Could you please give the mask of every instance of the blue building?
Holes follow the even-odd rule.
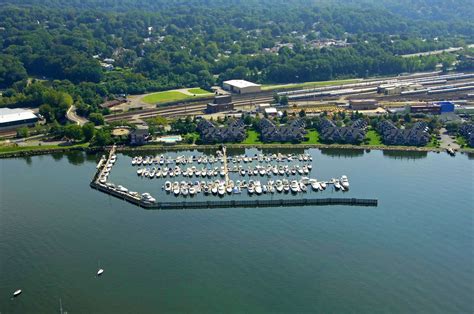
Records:
[[[447,101],[443,101],[438,103],[439,107],[440,105],[440,112],[441,114],[446,113],[453,113],[455,109],[455,106],[453,102]]]

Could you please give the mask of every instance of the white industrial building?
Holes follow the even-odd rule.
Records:
[[[267,116],[275,116],[279,115],[279,111],[276,108],[272,107],[268,107],[270,108],[265,108],[265,110],[264,111]]]
[[[40,119],[34,114],[32,110],[20,109],[0,108],[0,129],[4,129],[15,128],[23,126],[33,125]]]
[[[261,90],[261,85],[257,84],[244,80],[229,80],[223,82],[223,89],[227,90],[234,93],[240,94],[253,93],[260,92]]]
[[[265,110],[266,109],[271,107],[271,104],[267,103],[263,103],[261,104],[257,104],[256,107],[257,112],[262,112],[262,114]]]

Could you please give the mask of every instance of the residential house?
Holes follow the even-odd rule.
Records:
[[[305,137],[307,133],[305,129],[305,124],[304,120],[300,119],[296,119],[284,125],[276,126],[273,122],[265,118],[259,121],[259,126],[261,136],[261,140],[265,142],[299,142],[304,141]]]
[[[143,145],[147,143],[150,137],[149,128],[147,125],[137,125],[135,130],[133,130],[130,134],[130,144],[133,145]]]
[[[391,121],[385,120],[379,123],[378,130],[381,135],[383,142],[388,145],[394,145],[417,146],[425,146],[429,142],[431,137],[428,132],[429,130],[425,122],[416,122],[411,128],[407,129],[398,129]]]
[[[472,123],[468,123],[470,124],[465,124],[461,125],[459,132],[466,140],[467,141],[469,146],[472,147],[474,147],[474,124]]]
[[[245,127],[245,123],[240,119],[230,121],[227,126],[219,127],[215,125],[211,122],[203,118],[197,125],[197,130],[200,134],[201,140],[204,143],[214,143],[237,142],[242,142],[246,137]]]
[[[364,119],[359,119],[355,121],[349,126],[337,127],[334,122],[325,118],[320,121],[319,127],[320,137],[324,142],[337,143],[360,144],[365,138],[366,133],[367,123]]]

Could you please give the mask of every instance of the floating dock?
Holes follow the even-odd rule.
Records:
[[[262,207],[317,206],[342,205],[349,206],[357,206],[378,207],[378,199],[341,198],[310,198],[306,199],[296,198],[282,199],[256,200],[222,200],[200,201],[189,200],[185,201],[148,203],[141,200],[128,194],[91,182],[91,187],[98,190],[146,209],[188,209],[213,208]]]
[[[158,201],[152,202],[147,201],[140,197],[132,195],[129,193],[118,190],[111,186],[99,182],[99,178],[102,176],[104,169],[116,151],[114,146],[109,153],[108,158],[101,159],[97,167],[97,170],[90,184],[91,187],[100,191],[138,206],[147,209],[187,209],[210,208],[234,208],[241,207],[249,208],[262,207],[317,206],[343,205],[346,206],[359,206],[378,207],[378,199],[340,198],[299,198],[277,199],[268,199],[264,200],[260,199],[230,200],[214,200],[206,201],[192,200],[169,202],[162,202]]]

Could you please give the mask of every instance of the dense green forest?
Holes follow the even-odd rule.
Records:
[[[289,1],[275,0],[100,0],[32,0],[12,1],[0,0],[0,88],[4,89],[0,105],[38,106],[44,103],[46,94],[52,90],[69,94],[85,116],[97,110],[97,105],[107,96],[115,94],[135,94],[187,86],[199,86],[207,88],[226,79],[242,78],[264,83],[282,83],[394,74],[435,69],[438,63],[450,64],[455,61],[452,55],[404,58],[399,55],[465,45],[474,41],[473,7],[468,0],[451,1],[431,0],[394,0],[374,1],[326,0],[320,1],[298,0]],[[104,61],[113,64],[114,69],[106,68]],[[469,70],[473,62],[462,64]]]

